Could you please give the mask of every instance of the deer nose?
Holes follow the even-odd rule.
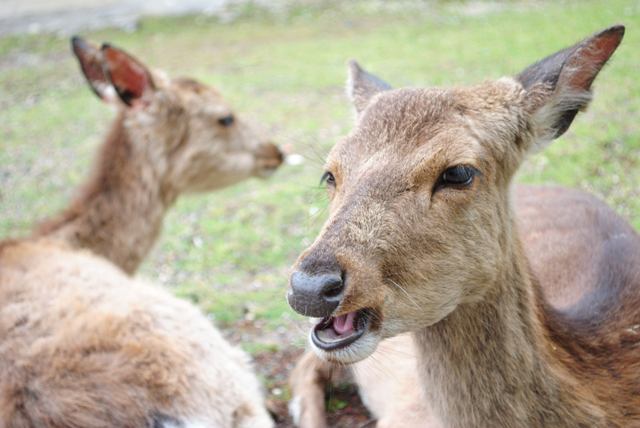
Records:
[[[262,164],[261,166],[266,169],[275,169],[279,167],[284,161],[285,155],[282,151],[275,143],[268,142],[261,145],[258,151],[257,155]]]
[[[344,284],[341,275],[334,273],[327,273],[311,274],[301,271],[296,271],[291,275],[290,282],[290,290],[287,297],[289,305],[297,312],[305,316],[318,317],[325,317],[330,316],[340,303],[343,296]]]
[[[271,145],[275,147],[277,162],[278,160],[278,165],[282,164],[284,161],[286,156],[284,152],[276,144],[272,143],[270,143]]]

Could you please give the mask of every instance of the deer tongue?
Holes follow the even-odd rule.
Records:
[[[354,311],[334,318],[333,324],[333,328],[337,335],[343,335],[351,333],[356,329],[354,323],[356,316],[357,312]]]
[[[312,329],[311,339],[315,346],[325,351],[333,351],[348,346],[360,338],[367,331],[368,321],[368,314],[366,310],[362,310],[354,311],[340,316],[324,318]]]

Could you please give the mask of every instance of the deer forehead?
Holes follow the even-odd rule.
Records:
[[[328,158],[327,167],[344,177],[381,174],[411,183],[438,173],[444,168],[460,164],[472,165],[486,172],[492,172],[495,161],[502,162],[508,151],[518,150],[514,143],[526,125],[523,98],[524,92],[520,84],[508,77],[494,82],[489,82],[475,87],[446,89],[399,89],[384,92],[374,97],[359,119],[352,133],[335,146]]]
[[[189,78],[177,78],[172,80],[169,90],[177,94],[186,106],[201,110],[206,114],[216,115],[228,113],[230,109],[223,97],[217,90],[196,80]]]

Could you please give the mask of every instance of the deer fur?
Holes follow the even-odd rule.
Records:
[[[618,252],[630,248],[640,254],[640,238],[629,224],[601,201],[591,195],[577,190],[555,187],[516,186],[514,196],[517,225],[533,273],[540,283],[542,292],[550,305],[557,310],[568,310],[583,297],[597,288],[603,277],[609,276],[612,268],[629,269],[619,263]],[[353,381],[367,407],[376,419],[378,427],[422,427],[437,428],[442,426],[424,399],[416,373],[416,349],[409,333],[382,341],[373,355],[348,367],[335,366],[319,359],[314,353],[308,352],[299,360],[290,378],[294,405],[292,409],[301,428],[322,428],[327,426],[324,404],[324,392],[328,383]]]
[[[510,193],[511,179],[527,153],[560,136],[590,99],[593,80],[620,43],[625,28],[616,25],[536,63],[517,76],[466,88],[389,90],[387,84],[371,90],[372,78],[356,64],[351,65],[351,82],[362,89],[351,91],[358,116],[355,129],[332,149],[325,166],[332,178],[327,184],[331,200],[329,218],[313,245],[302,254],[293,270],[305,272],[304,279],[339,267],[344,283],[336,310],[312,331],[312,348],[322,359],[341,364],[358,362],[373,354],[381,340],[410,332],[416,351],[416,370],[425,405],[443,426],[568,427],[633,426],[640,423],[640,385],[636,375],[640,362],[637,306],[640,302],[640,247],[637,234],[627,225],[625,233],[589,240],[606,245],[601,253],[589,253],[581,262],[596,254],[604,264],[588,271],[595,272],[554,286],[566,292],[555,308],[543,293],[544,281],[567,281],[567,275],[546,272],[542,256],[539,267],[528,260],[514,217]],[[341,316],[354,313],[365,320],[359,339],[342,347],[321,349],[314,334]],[[456,164],[474,167],[473,179],[463,185],[444,184],[444,172]],[[305,302],[297,302],[294,284],[288,301],[303,314]],[[570,252],[561,256],[573,262]]]
[[[584,296],[596,289],[603,278],[610,274],[611,268],[629,269],[619,264],[618,252],[630,247],[640,254],[640,238],[630,225],[605,204],[590,194],[576,190],[558,187],[538,187],[521,185],[515,187],[514,202],[518,230],[533,273],[540,283],[542,292],[550,305],[557,310],[568,310]],[[378,428],[401,426],[437,428],[441,425],[425,401],[416,376],[416,349],[409,334],[383,340],[373,355],[349,367],[335,366],[320,359],[313,352],[308,352],[299,360],[290,377],[292,393],[292,411],[300,428],[323,428],[327,426],[324,403],[324,391],[329,383],[353,381],[356,385],[363,401],[376,419]]]
[[[216,117],[206,107],[218,109],[225,105],[216,93],[203,85],[186,79],[160,84],[136,59],[108,45],[99,51],[80,39],[74,39],[74,48],[89,82],[97,94],[125,104],[103,148],[94,177],[70,209],[28,239],[0,241],[0,428],[47,427],[273,427],[259,384],[246,353],[228,343],[199,310],[160,288],[129,278],[157,235],[164,211],[180,192],[211,190],[252,175],[266,175],[280,164],[282,156],[275,146],[238,136],[247,130],[216,131]],[[98,64],[114,54],[116,65]],[[108,83],[115,87],[118,98],[109,93]],[[216,112],[228,116],[228,109]],[[219,157],[209,150],[221,150]]]
[[[283,156],[276,146],[259,136],[248,123],[239,118],[216,90],[189,78],[168,79],[162,72],[151,72],[138,60],[113,46],[105,45],[100,49],[81,39],[73,38],[73,48],[88,82],[96,94],[106,102],[118,105],[119,111],[102,145],[93,172],[71,205],[57,216],[45,222],[37,230],[35,234],[65,241],[71,248],[86,248],[110,260],[128,273],[134,273],[157,240],[165,214],[181,194],[215,190],[253,176],[268,177],[282,162]],[[221,122],[230,118],[232,122],[227,125]],[[116,89],[112,80],[119,82]]]
[[[43,427],[165,427],[270,427],[273,423],[265,409],[259,383],[244,352],[230,345],[199,310],[158,287],[135,281],[107,261],[86,251],[69,250],[52,241],[41,239],[3,245],[0,255],[0,391],[0,428]]]

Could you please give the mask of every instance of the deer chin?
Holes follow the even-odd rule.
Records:
[[[312,329],[310,333],[310,340],[312,348],[320,358],[334,363],[349,364],[357,362],[367,357],[373,353],[381,339],[380,334],[371,329],[372,310],[366,308],[336,316],[331,316],[321,319]]]
[[[273,167],[267,167],[260,169],[256,172],[255,176],[260,179],[267,179],[271,177],[275,173],[278,168],[279,167],[275,166]]]
[[[269,143],[261,146],[256,154],[255,161],[255,170],[254,175],[260,178],[269,178],[283,163],[286,159],[286,156],[280,148],[273,144]]]

